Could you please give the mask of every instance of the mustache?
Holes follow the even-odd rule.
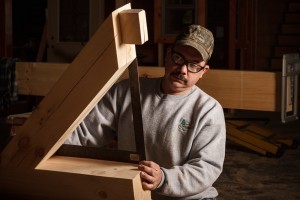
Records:
[[[188,81],[186,77],[182,74],[177,72],[171,73],[172,76],[174,76],[179,79],[185,82],[187,82]]]

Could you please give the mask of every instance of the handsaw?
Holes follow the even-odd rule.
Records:
[[[142,115],[141,107],[140,90],[140,86],[138,70],[138,64],[137,59],[134,59],[132,63],[128,66],[130,86],[131,96],[132,111],[133,117],[133,122],[135,137],[136,152],[132,151],[127,151],[109,148],[103,148],[82,146],[72,145],[63,144],[58,150],[55,155],[89,158],[115,161],[133,163],[137,163],[142,160],[146,160],[144,140],[144,135]]]

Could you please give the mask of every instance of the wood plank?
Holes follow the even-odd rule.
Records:
[[[7,116],[6,121],[7,124],[16,125],[23,125],[28,118],[29,118],[32,113],[30,112],[25,112],[27,113],[23,113],[11,115]]]
[[[54,156],[40,165],[39,169],[30,169],[0,168],[0,195],[2,198],[13,199],[104,199],[117,200],[121,199],[128,200],[136,199],[147,200],[151,199],[150,191],[145,191],[142,189],[139,172],[136,165],[125,163],[79,158],[74,158]]]
[[[280,73],[272,72],[249,71],[229,70],[209,70],[198,83],[197,85],[209,94],[217,99],[221,104],[225,108],[241,109],[250,110],[273,111],[280,111],[280,101],[281,103],[280,94],[280,83]]]
[[[40,164],[36,169],[53,171],[80,174],[99,176],[106,177],[111,177],[125,179],[130,180],[135,177],[139,175],[139,171],[136,164],[127,163],[121,162],[110,161],[85,158],[70,157],[60,156],[53,156],[46,161]]]
[[[264,140],[258,139],[260,138],[255,137],[237,129],[232,125],[228,123],[226,125],[227,135],[230,135],[243,141],[251,144],[257,147],[273,154],[276,155],[279,153],[280,153],[280,148],[276,145]]]
[[[245,72],[241,72],[241,91],[242,95],[243,105],[247,105],[254,110],[259,110],[262,105],[268,110],[280,110],[280,104],[281,100],[280,97],[281,78],[280,73],[264,72],[259,72],[257,73],[252,71],[248,71],[247,76],[243,74]],[[243,109],[243,106],[240,108]]]
[[[248,71],[234,70],[224,70],[210,69],[196,85],[215,98],[221,103],[224,108],[269,111],[280,111],[281,96],[281,73],[277,72]],[[45,63],[37,63],[33,64],[25,62],[19,62],[16,66],[16,71],[30,71],[26,76],[24,72],[17,73],[17,80],[19,82],[19,93],[24,94],[28,92],[31,94],[36,93],[33,91],[37,89],[37,93],[44,91],[50,90],[52,82],[39,80],[44,75],[46,80],[50,79],[49,69],[53,66],[55,67],[59,64]],[[141,77],[161,77],[164,73],[164,67],[153,67],[139,66],[139,73]],[[120,79],[128,78],[128,73],[126,70]],[[65,66],[61,68],[59,73],[62,74],[67,64],[64,64]],[[42,89],[38,89],[39,85]],[[43,68],[44,71],[38,68]]]
[[[17,89],[17,93],[21,95],[27,95],[46,96],[50,90],[55,84],[62,75],[67,69],[70,64],[50,63],[52,64],[40,62],[16,62],[16,75]]]
[[[267,151],[256,146],[248,142],[242,140],[229,133],[228,132],[226,137],[230,140],[249,149],[250,149],[262,155],[268,155],[268,152]]]
[[[119,12],[132,8],[129,3],[113,12],[104,22],[79,54],[74,60],[34,111],[31,116],[22,127],[19,132],[6,147],[2,153],[1,158],[1,165],[5,166],[14,167],[35,168],[44,161],[53,155],[65,140],[73,131],[115,82],[128,66],[136,57],[135,45],[131,44],[121,44],[121,29],[119,21]]]

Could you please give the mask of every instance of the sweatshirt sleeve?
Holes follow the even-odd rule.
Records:
[[[194,127],[197,129],[197,133],[194,139],[189,158],[182,166],[174,166],[170,168],[162,168],[164,175],[164,183],[157,190],[157,192],[163,195],[171,197],[187,197],[192,198],[208,189],[216,180],[222,172],[225,155],[225,148],[226,132],[224,116],[221,106],[217,104],[217,106],[208,112],[201,120],[198,127]]]
[[[112,91],[107,93],[95,107],[91,111],[79,125],[74,131],[70,137],[65,141],[65,144],[68,144],[84,146],[90,146],[99,147],[108,146],[114,143],[114,139],[116,139],[116,122],[115,117],[116,103],[111,96],[113,95]]]

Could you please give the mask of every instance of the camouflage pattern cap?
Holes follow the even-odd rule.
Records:
[[[204,61],[207,62],[210,58],[213,51],[214,45],[214,38],[212,32],[207,29],[199,25],[191,25],[187,27],[176,37],[174,44],[175,45],[185,45],[190,46],[196,49],[201,54]]]

